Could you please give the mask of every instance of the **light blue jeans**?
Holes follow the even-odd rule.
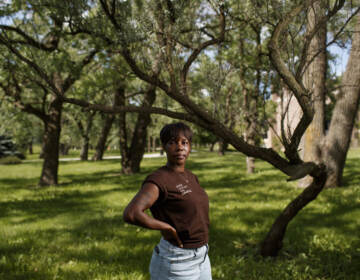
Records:
[[[205,245],[199,248],[193,249],[185,249],[177,247],[162,238],[161,238],[160,242],[154,249],[151,260],[150,269],[151,280],[211,280],[211,267],[208,255],[208,245]]]

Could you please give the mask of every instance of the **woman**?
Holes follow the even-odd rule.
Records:
[[[208,195],[200,186],[197,177],[184,167],[191,149],[192,131],[188,126],[182,123],[164,125],[160,133],[160,137],[163,148],[167,156],[167,164],[148,176],[144,181],[142,187],[126,208],[124,212],[124,220],[129,223],[160,231],[162,235],[160,242],[154,249],[150,265],[151,280],[211,280],[211,268],[208,253],[209,207]],[[153,217],[148,216],[145,212],[149,207]]]

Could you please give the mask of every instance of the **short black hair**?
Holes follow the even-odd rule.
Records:
[[[163,127],[160,132],[160,138],[163,145],[166,145],[168,141],[175,138],[176,139],[181,133],[188,139],[191,144],[192,140],[193,133],[189,126],[181,122],[177,122],[179,123],[174,123],[168,124]]]

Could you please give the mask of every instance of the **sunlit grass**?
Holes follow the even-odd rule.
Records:
[[[100,162],[61,162],[59,171],[60,185],[56,187],[38,188],[37,184],[41,169],[41,161],[9,166],[0,165],[0,279],[109,279],[132,280],[149,279],[148,266],[152,251],[160,236],[158,232],[127,225],[122,220],[122,211],[137,190],[148,173],[165,163],[165,158],[143,159],[141,174],[130,176],[121,175],[119,160],[108,160]],[[256,173],[248,176],[245,171],[245,159],[240,153],[232,152],[221,158],[213,153],[198,152],[192,154],[188,166],[199,178],[201,184],[209,194],[211,219],[210,252],[214,279],[359,279],[360,255],[359,233],[360,229],[360,150],[351,150],[344,174],[345,186],[341,188],[324,190],[316,201],[306,207],[289,226],[284,242],[284,247],[277,259],[264,259],[259,256],[259,245],[274,220],[283,208],[303,190],[296,188],[296,183],[288,183],[285,176],[266,163],[258,161]]]

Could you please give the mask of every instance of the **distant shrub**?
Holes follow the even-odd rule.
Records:
[[[10,157],[16,157],[20,159],[25,159],[25,156],[17,150],[16,146],[12,141],[10,137],[5,137],[7,136],[0,135],[0,160],[1,158]]]
[[[4,165],[17,164],[21,163],[21,159],[17,158],[19,157],[13,156],[8,156],[6,157],[0,158],[0,165],[2,164]]]

